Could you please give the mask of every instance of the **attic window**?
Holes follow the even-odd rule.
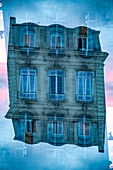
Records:
[[[60,25],[55,25],[53,26],[54,25],[50,26],[49,33],[49,37],[50,49],[55,50],[63,49],[65,46],[65,37],[64,28],[59,26]]]
[[[24,34],[24,41],[22,42],[24,42],[23,46],[26,47],[34,47],[35,45],[35,34],[32,32],[28,32]]]
[[[54,49],[58,49],[62,48],[62,36],[59,34],[55,34],[51,35],[51,48]]]
[[[78,40],[78,50],[86,51],[87,47],[87,38],[85,37],[79,37]]]
[[[88,43],[87,32],[87,28],[85,27],[80,27],[80,29],[78,39],[78,50],[85,51],[87,51],[88,47]]]

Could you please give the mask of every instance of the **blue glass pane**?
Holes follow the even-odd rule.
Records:
[[[90,77],[91,73],[90,75],[90,72],[87,72],[87,77]]]
[[[54,94],[55,95],[50,95],[50,100],[56,100],[56,95]]]
[[[79,89],[79,95],[83,95],[83,89]]]
[[[63,76],[64,72],[62,70],[58,70],[57,73],[57,75],[59,75]]]
[[[21,73],[26,74],[28,73],[28,70],[26,69],[21,69]]]
[[[62,80],[63,80],[62,77],[58,77],[58,94],[62,94],[63,93],[62,84],[63,83]]]
[[[56,81],[56,77],[54,75],[53,77],[49,77],[51,78],[51,83],[50,81],[51,85],[50,84],[51,88],[50,86],[51,90],[50,88],[51,91],[51,94],[55,94]]]
[[[34,79],[35,81],[34,77],[35,78],[34,76],[30,76],[30,92],[35,92],[34,83]]]
[[[23,77],[23,92],[27,92],[27,76],[25,74]]]
[[[83,77],[83,71],[78,71],[78,75],[81,77]]]
[[[64,100],[64,97],[66,96],[62,95],[59,94],[58,96],[58,100]]]
[[[30,70],[30,73],[31,75],[34,74],[32,75],[36,74],[36,70]]]
[[[55,76],[56,75],[56,71],[54,70],[49,70],[48,72],[49,76]]]
[[[77,98],[78,99],[76,100],[83,101],[83,96],[79,96],[78,94]]]
[[[92,101],[90,96],[86,96],[86,101]]]
[[[79,78],[79,88],[82,89],[83,88],[82,79],[83,78]]]
[[[88,89],[87,91],[86,89],[86,95],[90,95],[91,93],[92,92]]]

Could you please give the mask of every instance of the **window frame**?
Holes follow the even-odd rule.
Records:
[[[87,119],[84,114],[83,118],[80,118],[82,119],[78,121],[78,137],[85,138],[83,139],[87,139],[91,137],[91,129],[92,125],[91,121],[85,120]],[[86,128],[85,124],[87,123],[89,127],[89,134],[88,135],[84,134],[86,133]],[[81,124],[83,124],[82,128],[83,126],[83,132],[81,135]]]
[[[94,99],[94,72],[92,71],[76,71],[76,99],[77,101],[86,102],[92,102]],[[82,84],[81,82],[81,87],[83,88],[80,88],[80,87],[79,83],[80,84],[79,82],[81,78]],[[87,88],[88,82],[89,79],[89,87],[90,87],[89,89]],[[90,77],[86,76],[87,73],[87,76],[89,72],[90,73]],[[80,89],[81,89],[81,90],[83,94],[80,94]],[[90,94],[87,94],[88,91]],[[84,77],[83,75],[84,73],[85,75]],[[82,74],[82,75],[81,77],[80,74]],[[80,98],[81,96],[81,100]],[[88,98],[89,96],[89,100]]]
[[[26,128],[25,132],[28,134],[36,134],[36,120],[32,119],[33,120],[27,119],[26,120],[25,124],[26,122]],[[30,131],[28,131],[28,121],[30,125]],[[32,129],[34,129],[33,124],[34,121],[35,123],[35,131]]]
[[[37,72],[35,68],[20,68],[20,73],[19,77],[20,75],[19,92],[19,98],[33,100],[37,99]],[[34,81],[33,90],[35,92],[32,92],[31,83],[32,82],[30,78],[32,78],[29,76],[33,76],[33,83]],[[24,76],[26,76],[26,81],[25,83]],[[31,72],[34,71],[34,74],[29,73]]]
[[[55,137],[63,137],[63,121],[59,120],[49,120],[48,122],[48,126],[47,130],[49,131],[50,128],[51,130],[52,133],[50,134]],[[58,123],[55,125],[55,126],[57,133],[54,133],[54,122]],[[60,131],[60,127],[61,129],[61,134]],[[60,124],[61,122],[61,126]]]
[[[88,37],[86,36],[78,36],[78,50],[81,51],[88,51]],[[82,45],[81,49],[79,46],[79,40],[80,38],[82,42],[81,46]],[[84,45],[83,40],[86,39],[86,47],[83,47],[83,43]]]
[[[51,49],[55,49],[58,50],[63,48],[62,39],[62,35],[58,33],[52,33],[50,36],[50,47]],[[57,48],[56,46],[57,42],[56,44],[57,38],[56,37],[60,37],[60,47]],[[55,45],[54,44],[55,48],[53,48],[53,43],[52,45],[53,40],[52,42],[52,37],[55,37]]]
[[[25,33],[24,31],[23,42],[23,47],[28,48],[34,48],[35,46],[35,33],[32,31],[26,31]],[[25,36],[28,35],[29,35],[29,38],[28,45],[25,45]],[[31,46],[31,36],[33,36],[33,46]]]
[[[52,69],[48,70],[49,85],[49,99],[55,101],[64,100],[64,70],[60,69]],[[58,83],[58,77],[62,77],[62,92],[60,93],[58,92],[59,88]],[[52,78],[50,77],[55,77],[55,93],[53,93],[51,92],[52,84]],[[58,72],[61,72],[62,75],[59,75]],[[52,99],[52,95],[54,98],[55,99]],[[61,99],[58,98],[62,97],[61,98]]]

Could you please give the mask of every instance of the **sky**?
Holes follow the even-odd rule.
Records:
[[[10,17],[16,17],[17,23],[29,22],[33,22],[40,25],[49,25],[55,23],[61,24],[67,27],[76,27],[80,25],[84,25],[96,30],[100,30],[100,40],[102,51],[110,53],[105,62],[104,72],[105,82],[106,107],[107,132],[113,132],[113,75],[113,37],[112,39],[113,33],[113,1],[111,0],[54,0],[15,0],[0,0],[0,2],[3,5],[0,8],[0,30],[4,30],[5,34],[0,41],[0,120],[4,119],[4,117],[8,109],[9,99],[7,73],[7,64],[6,66],[7,61],[8,39],[9,27],[9,23]],[[96,15],[95,19],[92,21],[88,19],[92,10]],[[3,15],[3,20],[1,19]]]

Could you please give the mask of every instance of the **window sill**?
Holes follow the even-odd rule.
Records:
[[[34,99],[22,98],[18,98],[18,101],[28,103],[30,102],[31,104],[39,101],[37,100],[39,99]]]
[[[26,132],[26,135],[31,136],[36,136],[37,133],[36,132],[34,133],[30,132]]]
[[[49,101],[56,102],[60,102],[65,101],[65,95],[63,94],[50,94],[49,97]]]
[[[76,95],[75,98],[76,101],[82,103],[93,103],[94,102],[93,97],[94,96],[89,97],[92,99],[90,100],[83,99],[83,96]],[[85,96],[85,97],[89,98],[86,96]],[[78,100],[78,98],[79,98],[79,99]],[[80,98],[81,98],[81,99],[80,100]]]
[[[63,136],[63,134],[53,134],[51,135],[55,138],[62,138]]]
[[[49,49],[48,54],[50,56],[65,56],[65,49],[60,48],[58,49]]]
[[[34,54],[35,50],[35,47],[27,47],[21,46],[20,48],[20,52],[24,55],[30,55]]]
[[[89,136],[82,135],[78,135],[78,137],[84,140],[85,139],[89,139],[90,138],[90,134]]]

